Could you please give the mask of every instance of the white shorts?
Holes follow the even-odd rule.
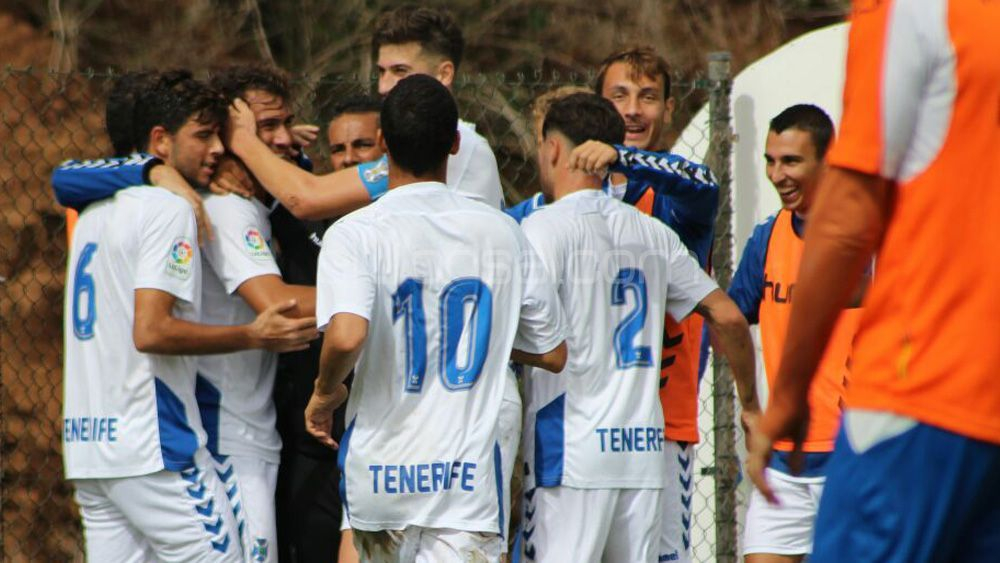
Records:
[[[497,534],[443,529],[425,528],[413,526],[400,530],[388,530],[376,532],[354,530],[354,544],[359,554],[361,562],[384,563],[462,563],[473,562],[492,563],[500,561],[502,538]]]
[[[660,512],[662,491],[658,489],[580,489],[564,486],[552,487],[537,487],[525,494],[524,560],[544,562],[587,562],[628,563],[657,562],[661,521]]]
[[[666,440],[663,449],[666,456],[666,469],[661,512],[662,516],[659,561],[691,563],[690,539],[691,505],[692,500],[694,455],[692,444]]]
[[[255,457],[240,455],[212,456],[218,476],[222,480],[236,519],[244,552],[248,562],[261,563],[278,561],[275,504],[275,492],[277,483],[278,465]]]
[[[501,405],[498,425],[499,441],[501,456],[501,470],[503,498],[503,539],[508,540],[507,535],[510,527],[511,501],[511,482],[520,443],[523,416],[522,403],[517,380],[509,367],[507,373],[507,380]],[[502,552],[507,553],[507,541],[503,541]]]
[[[811,553],[814,524],[825,479],[824,477],[801,478],[791,476],[766,467],[766,476],[781,504],[776,506],[771,504],[754,488],[752,492],[746,516],[743,554],[764,553],[784,555],[797,555]]]
[[[207,451],[201,450],[195,455],[195,467],[184,472],[162,471],[137,477],[72,480],[76,490],[75,499],[80,508],[84,529],[87,561],[106,563],[158,561],[169,562],[239,562],[243,560],[236,523],[222,484],[214,471]]]

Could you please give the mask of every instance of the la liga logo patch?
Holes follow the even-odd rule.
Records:
[[[189,278],[191,274],[192,262],[194,255],[194,248],[190,240],[184,237],[179,237],[172,242],[170,250],[166,263],[166,269],[167,273],[181,279],[185,279]]]
[[[271,257],[271,253],[267,243],[263,236],[258,229],[252,226],[249,226],[244,229],[243,238],[244,246],[249,256],[255,259],[263,259]]]

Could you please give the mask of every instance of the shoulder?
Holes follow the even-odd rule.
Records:
[[[145,185],[147,186],[137,186],[118,191],[115,195],[115,201],[123,205],[137,205],[148,211],[150,215],[155,216],[163,214],[173,214],[184,213],[193,215],[193,211],[190,205],[182,198],[163,188]]]

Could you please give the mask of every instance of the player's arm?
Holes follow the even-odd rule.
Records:
[[[719,188],[709,168],[689,161],[678,155],[645,151],[625,146],[614,146],[596,141],[588,141],[575,148],[570,157],[570,166],[590,172],[605,170],[623,174],[629,179],[649,186],[658,194],[671,200],[672,208],[678,222],[682,224],[712,227],[718,207]]]
[[[750,325],[757,324],[759,320],[759,311],[764,289],[764,270],[768,241],[774,224],[773,220],[769,220],[755,228],[745,247],[740,261],[727,294],[736,304]]]
[[[356,167],[321,176],[316,176],[277,156],[256,136],[256,124],[252,113],[242,100],[237,100],[230,109],[230,118],[226,131],[228,148],[239,157],[262,186],[277,199],[297,218],[311,220],[326,219],[346,214],[367,204],[384,190],[381,185],[376,189],[362,181],[362,170]]]
[[[285,312],[288,316],[297,317],[309,317],[314,323],[316,292],[316,287],[289,284],[285,283],[280,276],[272,274],[253,277],[245,281],[238,287],[237,292],[255,312],[260,313],[270,307],[283,302],[294,301],[297,305]]]
[[[81,210],[89,204],[112,196],[121,190],[140,185],[154,185],[164,188],[187,201],[194,212],[198,227],[198,240],[203,243],[212,238],[211,226],[206,216],[200,196],[176,169],[163,163],[158,157],[137,153],[127,157],[80,161],[72,160],[64,162],[53,172],[52,185],[57,201],[63,206]]]
[[[732,371],[743,413],[760,413],[760,404],[756,389],[755,353],[746,317],[733,300],[717,288],[699,302],[695,308],[696,312],[704,317],[715,339],[717,350],[721,352],[728,361]]]
[[[310,341],[317,337],[313,319],[291,319],[283,315],[295,307],[294,300],[278,303],[267,308],[251,324],[234,326],[210,325],[192,322],[177,318],[173,314],[177,298],[170,293],[159,289],[140,288],[135,290],[135,318],[133,328],[133,338],[136,348],[141,352],[153,354],[180,355],[218,354],[250,349],[262,348],[277,352],[297,351],[307,348]]]
[[[314,390],[306,409],[306,429],[323,444],[333,448],[338,447],[331,434],[333,413],[347,398],[347,390],[344,382],[355,365],[367,338],[368,322],[366,318],[350,313],[338,313],[332,318],[327,326],[320,357],[319,373],[314,385]]]
[[[548,352],[537,354],[531,353],[516,349],[512,349],[511,359],[515,362],[541,368],[553,373],[560,373],[565,366],[567,358],[567,348],[565,341],[561,341],[556,347]]]

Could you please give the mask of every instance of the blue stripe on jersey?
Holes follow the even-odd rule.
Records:
[[[221,391],[199,373],[196,378],[196,397],[203,426],[207,434],[207,448],[213,456],[220,456],[219,448]]]
[[[160,445],[165,470],[180,471],[188,469],[194,466],[194,455],[198,447],[197,436],[189,424],[183,403],[161,379],[154,377]]]
[[[372,201],[376,200],[388,191],[388,158],[385,156],[377,160],[360,164],[357,168],[359,176]]]
[[[564,434],[565,392],[538,410],[535,422],[535,480],[537,486],[551,487],[560,485],[563,472],[564,460],[565,439]]]
[[[504,491],[502,469],[502,453],[498,442],[495,442],[494,449],[494,462],[495,476],[498,500],[499,520],[499,533],[502,539],[506,539],[505,519],[503,497],[504,499]]]
[[[347,427],[340,441],[338,455],[338,466],[340,473],[339,490],[341,499],[344,506],[346,515],[350,517],[350,509],[346,489],[346,476],[345,472],[346,460],[348,453],[350,443],[356,420],[356,416]]]
[[[538,209],[544,206],[544,198],[542,193],[538,192],[532,196],[511,207],[506,207],[502,210],[508,215],[515,219],[519,224],[528,216]]]

